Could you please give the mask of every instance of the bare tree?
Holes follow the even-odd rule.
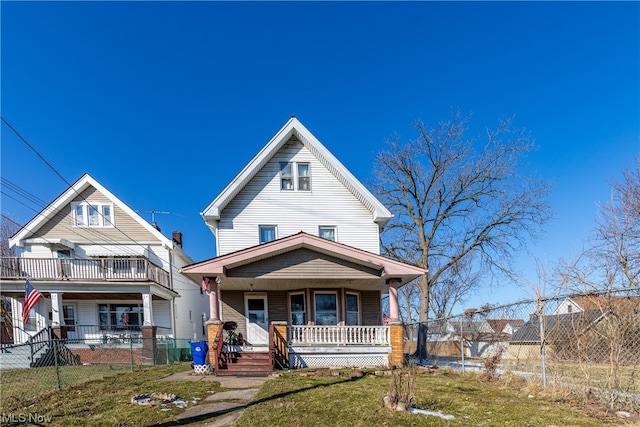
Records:
[[[640,287],[640,158],[636,158],[634,167],[623,171],[622,180],[613,180],[611,185],[612,193],[609,201],[600,205],[593,237],[587,241],[581,253],[571,259],[562,261],[557,273],[561,279],[560,284],[562,288],[576,293],[593,292],[600,292],[613,289],[636,289]]]
[[[461,117],[460,112],[453,112],[450,120],[441,122],[435,127],[429,127],[419,120],[416,124],[418,138],[402,144],[397,138],[387,141],[386,149],[375,156],[374,188],[381,201],[386,204],[394,215],[382,234],[382,247],[385,254],[403,262],[426,268],[428,272],[418,281],[421,292],[419,315],[421,326],[418,340],[420,357],[426,357],[426,323],[429,317],[429,310],[435,308],[440,315],[479,284],[481,276],[499,274],[514,278],[511,264],[514,254],[524,246],[527,238],[535,237],[543,224],[550,218],[550,210],[546,198],[549,187],[547,183],[536,182],[523,176],[521,160],[535,147],[531,138],[525,130],[514,128],[510,118],[500,120],[496,130],[487,130],[486,139],[481,145],[477,139],[465,137],[469,117]],[[432,304],[436,288],[438,293],[437,304]]]
[[[616,277],[607,286],[630,287],[637,288],[640,284],[640,157],[635,157],[635,168],[624,170],[621,181],[613,180],[612,185],[612,196],[609,202],[600,206],[600,217],[597,222],[596,235],[594,250],[594,259],[601,260],[610,260],[605,265],[611,269],[612,275]]]
[[[4,213],[0,215],[0,268],[4,269],[7,265],[12,265],[12,261],[6,258],[16,256],[15,250],[9,246],[9,238],[15,234],[20,228],[20,224],[9,215]],[[6,297],[2,296],[0,299],[0,317],[4,323],[4,325],[9,336],[12,340],[13,326],[12,315],[10,309],[10,302]]]

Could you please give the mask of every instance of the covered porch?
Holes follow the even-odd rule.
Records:
[[[182,273],[196,280],[201,280],[209,295],[211,317],[208,322],[210,361],[213,366],[217,366],[220,355],[228,348],[230,336],[241,337],[234,349],[240,352],[267,351],[275,367],[289,368],[343,366],[399,366],[404,362],[401,324],[398,319],[397,288],[423,274],[425,270],[394,261],[375,254],[301,232],[294,235],[182,268]],[[383,323],[382,294],[389,294],[389,322]],[[224,327],[230,324],[237,326],[231,331]]]
[[[42,330],[50,329],[55,338],[76,340],[92,344],[128,345],[132,343],[139,343],[141,338],[147,338],[164,336],[171,337],[174,332],[172,301],[179,295],[174,291],[155,282],[125,281],[106,283],[101,281],[93,282],[75,282],[56,279],[52,280],[30,279],[31,285],[43,295],[32,311],[27,324],[23,323],[21,315],[25,289],[25,279],[2,279],[0,283],[2,296],[11,298],[10,310],[12,319],[10,344],[30,343]]]

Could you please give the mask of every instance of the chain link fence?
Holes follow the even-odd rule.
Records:
[[[518,302],[513,304],[479,310],[471,309],[452,317],[431,320],[425,325],[427,363],[436,363],[458,369],[474,369],[486,372],[489,367],[499,374],[509,372],[540,383],[544,386],[563,387],[575,396],[598,401],[613,408],[640,410],[640,289],[626,289],[599,293],[578,294]],[[420,324],[405,326],[406,353],[416,355]]]
[[[84,381],[99,378],[123,371],[131,371],[147,366],[192,361],[191,341],[187,339],[159,338],[143,338],[136,337],[128,339],[52,339],[33,343],[3,346],[0,350],[0,413],[6,413],[22,401],[45,392],[57,390]]]

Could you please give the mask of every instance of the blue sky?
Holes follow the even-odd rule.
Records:
[[[473,113],[471,133],[480,134],[503,116],[516,115],[515,124],[530,129],[540,149],[531,156],[527,172],[554,183],[550,201],[556,214],[543,240],[531,246],[531,254],[551,264],[578,251],[593,226],[598,204],[609,196],[608,181],[629,166],[640,150],[640,3],[636,2],[278,2],[1,2],[1,114],[71,183],[88,172],[133,209],[172,212],[155,218],[165,234],[182,230],[185,250],[196,262],[214,256],[213,238],[198,214],[261,148],[291,115],[295,115],[365,184],[371,177],[373,155],[394,132],[406,140],[415,136],[412,125],[418,117],[429,124],[447,118],[452,107]],[[2,124],[1,176],[37,198],[50,202],[67,188],[67,184]],[[3,187],[0,211],[26,223],[43,207]],[[510,286],[499,293],[483,292],[469,303],[505,303],[531,294]],[[519,265],[535,281],[532,257],[523,253]]]

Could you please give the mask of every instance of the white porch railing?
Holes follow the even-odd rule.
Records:
[[[388,326],[324,326],[307,325],[303,326],[287,326],[287,339],[291,345],[390,345],[390,336]]]

